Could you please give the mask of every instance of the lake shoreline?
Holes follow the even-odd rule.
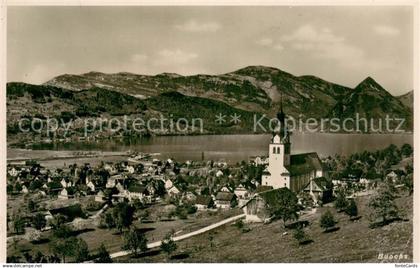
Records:
[[[107,152],[122,154],[126,152],[161,153],[159,158],[171,158],[182,161],[187,160],[199,160],[203,158],[207,160],[224,160],[234,163],[248,160],[253,157],[267,155],[271,134],[236,134],[234,135],[210,135],[188,136],[159,136],[146,139],[135,139],[131,140],[117,139],[108,140],[59,143],[35,144],[28,148],[7,147],[7,153],[8,159],[26,158],[50,158],[54,161],[58,161],[57,157],[60,152],[68,155],[78,151],[86,153],[97,152],[99,156],[92,158],[96,160],[103,158],[114,157],[105,153]],[[335,154],[344,155],[365,151],[373,151],[384,148],[392,144],[400,146],[406,143],[412,145],[414,141],[412,134],[388,135],[378,134],[355,134],[339,135],[328,133],[295,133],[291,138],[293,154],[316,152],[322,157],[334,156]]]
[[[201,133],[203,134],[197,133],[181,134],[183,133],[175,134],[162,134],[156,135],[135,137],[133,138],[140,139],[149,139],[159,137],[184,137],[207,136],[257,136],[272,135],[266,132],[264,133],[257,132],[255,133]],[[292,136],[295,133],[304,135],[319,134],[342,135],[395,135],[397,136],[402,135],[412,135],[415,133],[412,131],[404,131],[403,133],[387,132],[324,132],[318,131],[312,132],[306,131],[297,131],[299,132],[291,132]],[[57,140],[47,141],[43,140],[39,141],[31,141],[27,143],[33,144],[42,143],[53,144],[79,142],[83,143],[84,142],[107,141],[112,140],[118,140],[129,139],[134,137],[106,137],[107,138],[99,138],[75,140],[63,141]],[[23,148],[22,146],[24,142],[22,141],[7,141],[7,148]]]

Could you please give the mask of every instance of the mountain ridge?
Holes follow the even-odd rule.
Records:
[[[367,77],[356,86],[352,88],[333,83],[313,75],[296,76],[273,67],[261,66],[248,66],[231,72],[219,75],[200,74],[187,76],[171,73],[164,73],[156,75],[145,75],[123,72],[108,74],[92,71],[81,75],[64,74],[56,77],[41,85],[34,85],[12,82],[7,84],[7,98],[8,126],[12,129],[19,118],[44,114],[58,116],[91,117],[98,117],[127,114],[142,114],[148,116],[159,114],[167,116],[174,114],[178,117],[189,117],[189,113],[199,116],[193,109],[199,111],[210,122],[218,114],[227,112],[240,114],[247,118],[246,123],[235,126],[230,125],[225,130],[212,121],[205,133],[251,133],[251,113],[274,118],[280,106],[280,99],[286,114],[296,119],[335,117],[342,119],[352,117],[357,113],[368,118],[381,118],[387,115],[407,118],[407,129],[412,129],[412,109],[409,105],[413,93],[395,97],[371,77]],[[49,107],[54,111],[49,114],[44,108]],[[188,109],[186,102],[192,107]]]

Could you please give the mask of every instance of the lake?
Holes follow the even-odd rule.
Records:
[[[49,152],[66,151],[101,151],[108,152],[127,151],[129,150],[150,153],[160,153],[159,158],[166,158],[171,157],[179,161],[192,160],[200,160],[204,151],[204,158],[216,160],[223,159],[230,163],[235,163],[243,160],[247,161],[252,156],[268,154],[268,144],[272,135],[207,135],[203,136],[163,136],[131,140],[106,140],[91,142],[82,142],[37,144],[32,146],[31,151],[8,148],[8,159],[20,156],[30,157],[35,154],[38,155]],[[338,154],[346,155],[367,150],[372,151],[384,148],[393,143],[399,147],[405,143],[413,145],[413,134],[342,134],[320,133],[295,133],[291,135],[292,150],[292,154],[315,151],[322,157]]]

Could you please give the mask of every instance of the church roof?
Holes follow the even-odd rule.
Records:
[[[290,165],[286,167],[292,176],[293,176],[305,174],[315,170],[322,170],[322,164],[316,152],[310,152],[312,153],[307,153],[291,155],[290,161]]]
[[[318,177],[313,179],[313,183],[314,183],[313,187],[313,191],[326,191],[332,189],[333,186],[331,181],[324,177]],[[311,183],[310,181],[304,189],[308,191],[310,190],[310,183]]]

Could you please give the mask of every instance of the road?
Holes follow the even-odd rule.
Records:
[[[228,223],[235,221],[241,218],[245,217],[245,213],[240,215],[234,216],[208,226],[192,232],[182,235],[173,237],[173,241],[178,241],[186,239],[191,237],[197,235],[204,233]],[[125,256],[131,254],[131,252],[129,251],[121,251],[110,254],[110,258],[115,258]],[[160,241],[155,242],[146,244],[149,249],[153,248],[158,247],[161,245],[161,241]]]

